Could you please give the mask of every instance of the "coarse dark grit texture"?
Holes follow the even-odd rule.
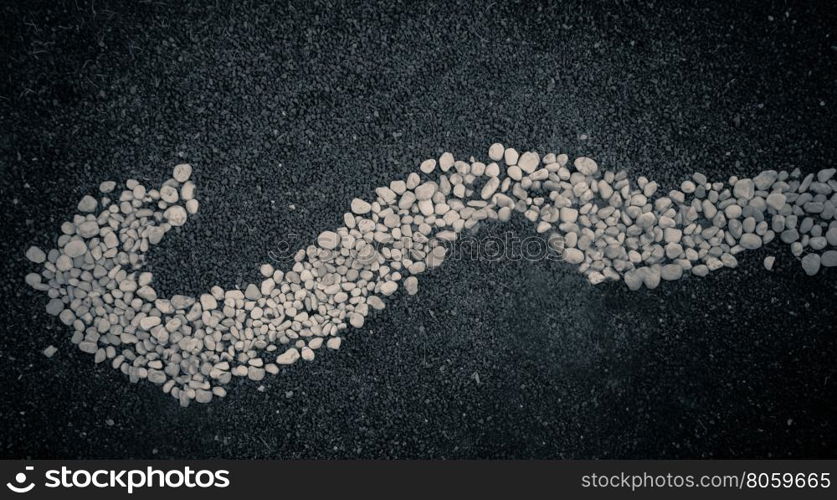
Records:
[[[0,456],[7,458],[585,458],[836,457],[837,453],[837,276],[832,269],[807,278],[787,247],[776,243],[742,256],[740,267],[632,293],[618,282],[593,287],[561,261],[454,261],[421,277],[417,296],[398,295],[360,331],[352,331],[341,350],[285,369],[262,384],[235,380],[226,399],[184,409],[149,383],[135,384],[70,345],[68,329],[44,312],[46,297],[24,286],[23,276],[35,268],[22,258],[30,243],[49,248],[82,195],[95,192],[100,181],[134,178],[156,186],[184,159],[194,165],[201,212],[152,251],[150,265],[161,293],[202,293],[216,284],[229,288],[257,281],[259,264],[272,259],[278,268],[289,268],[289,253],[312,242],[319,232],[339,225],[351,199],[416,169],[421,160],[448,150],[460,157],[484,157],[495,140],[517,148],[591,155],[605,168],[623,168],[673,189],[694,170],[719,180],[772,168],[814,170],[836,166],[837,18],[826,2],[700,2],[701,6],[662,2],[447,2],[434,6],[410,2],[193,2],[76,2],[4,2],[0,10],[0,159],[2,166],[2,333],[0,337]],[[528,224],[521,222],[483,228],[480,236],[532,235]],[[760,263],[768,253],[777,255],[777,270],[766,272]],[[50,343],[60,350],[51,360],[40,353]]]

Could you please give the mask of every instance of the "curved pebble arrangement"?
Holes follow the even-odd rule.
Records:
[[[84,196],[72,221],[64,222],[55,250],[27,249],[26,258],[44,269],[26,275],[27,284],[50,295],[46,311],[73,329],[72,343],[137,382],[145,378],[187,406],[194,400],[203,404],[227,394],[224,386],[237,376],[257,381],[300,359],[312,361],[318,349],[339,349],[344,329],[362,327],[369,312],[385,308],[384,299],[402,287],[410,296],[418,292],[418,274],[445,261],[445,244],[483,221],[508,221],[514,212],[522,213],[548,239],[549,245],[593,284],[622,279],[629,289],[654,288],[663,282],[737,266],[737,253],[758,248],[777,237],[788,246],[809,276],[837,264],[837,182],[833,168],[802,176],[800,172],[768,170],[751,179],[731,177],[727,182],[710,182],[699,172],[665,195],[658,193],[658,184],[641,177],[633,185],[625,172],[601,171],[593,159],[525,152],[495,144],[488,150],[489,163],[455,160],[450,152],[421,163],[418,171],[375,190],[373,201],[354,198],[340,228],[320,233],[315,243],[297,252],[292,269],[284,272],[266,263],[259,268],[264,280],[243,290],[225,290],[217,286],[201,296],[160,297],[152,286],[153,274],[141,271],[146,251],[199,210],[190,164],[176,165],[172,177],[155,190],[130,179],[120,193],[112,180],[99,185],[100,199]],[[771,270],[775,258],[766,257],[764,267]],[[43,353],[51,357],[57,349],[50,345]]]

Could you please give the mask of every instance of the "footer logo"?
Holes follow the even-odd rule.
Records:
[[[36,486],[32,481],[27,484],[23,484],[27,482],[27,476],[25,472],[20,472],[15,475],[15,483],[11,482],[5,483],[8,489],[15,493],[27,493],[32,490]],[[27,471],[33,471],[35,467],[31,466],[26,466],[25,469]]]
[[[195,469],[188,467],[164,470],[149,466],[145,468],[127,469],[74,469],[63,466],[59,469],[49,469],[44,472],[42,487],[53,489],[58,488],[75,488],[82,489],[89,488],[106,489],[104,488],[127,490],[128,495],[141,488],[198,488],[202,489],[215,488],[226,488],[230,485],[229,470],[217,470]],[[14,482],[5,483],[8,489],[17,494],[29,493],[37,484],[30,480],[25,472],[18,472],[14,477]],[[25,466],[26,471],[34,471],[34,466]]]

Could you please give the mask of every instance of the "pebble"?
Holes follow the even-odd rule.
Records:
[[[300,352],[295,348],[290,348],[282,354],[276,358],[276,363],[280,365],[287,365],[292,364],[300,358]]]
[[[819,272],[821,264],[821,258],[819,254],[813,253],[809,253],[804,256],[801,260],[802,267],[806,274],[810,276],[816,275]]]
[[[320,233],[317,239],[318,245],[322,248],[329,250],[333,250],[339,246],[341,241],[341,237],[336,233],[332,231],[324,231]]]
[[[777,192],[773,192],[767,196],[766,201],[767,206],[779,212],[786,203],[786,196],[782,193]]]
[[[95,211],[98,206],[98,201],[90,195],[85,195],[78,204],[77,208],[79,212],[87,213]]]
[[[381,293],[385,296],[389,296],[393,294],[397,290],[398,286],[397,282],[391,281],[387,281],[382,284],[380,288]]]
[[[218,305],[217,301],[213,295],[209,294],[202,294],[200,297],[201,308],[205,311],[211,311],[216,309]]]
[[[494,161],[501,161],[503,158],[505,149],[503,145],[499,143],[495,143],[490,146],[488,153],[490,159]]]
[[[414,276],[410,276],[404,280],[404,285],[405,291],[411,296],[416,294],[418,290],[418,279]]]
[[[176,165],[173,169],[173,177],[177,182],[182,184],[188,181],[192,174],[193,169],[191,165],[186,163]]]
[[[566,248],[563,252],[563,260],[568,263],[573,265],[582,263],[585,258],[584,253],[577,249],[573,248]]]
[[[423,173],[427,174],[431,174],[435,170],[437,163],[435,159],[427,159],[420,164],[420,169]]]
[[[519,153],[513,148],[508,148],[504,150],[504,160],[506,164],[510,166],[512,165],[516,165],[518,161],[519,157]]]
[[[683,273],[683,269],[680,265],[676,264],[667,264],[662,266],[660,270],[660,276],[663,280],[670,281],[676,280],[681,278]]]
[[[47,346],[42,352],[42,354],[48,358],[52,358],[54,355],[58,350],[57,348],[52,345]]]
[[[183,225],[186,223],[188,215],[184,207],[179,205],[175,205],[170,207],[164,212],[164,216],[167,221],[173,226],[178,227]]]
[[[42,263],[46,261],[46,253],[37,246],[30,246],[25,253],[25,257],[30,261],[34,263],[38,264]]]
[[[539,164],[540,163],[540,159],[539,155],[535,152],[525,152],[518,158],[517,166],[525,172],[529,174],[533,173]]]
[[[301,358],[306,361],[311,361],[315,358],[315,354],[313,350],[308,347],[303,347],[301,351]]]
[[[72,258],[80,257],[85,254],[88,250],[87,246],[82,240],[78,239],[72,239],[64,248],[64,253],[67,257]]]
[[[598,169],[597,163],[591,158],[582,156],[575,159],[574,161],[574,165],[577,171],[585,175],[592,175],[596,173]]]
[[[742,179],[737,181],[734,185],[733,192],[734,196],[739,199],[749,200],[753,198],[755,189],[754,182],[750,179]]]
[[[359,215],[363,215],[368,214],[371,210],[371,204],[363,200],[358,198],[354,198],[351,203],[351,209],[354,214]]]
[[[764,268],[769,271],[772,271],[775,261],[775,257],[773,256],[766,256],[764,259],[763,264]]]
[[[750,250],[754,250],[760,248],[762,245],[762,239],[758,235],[751,233],[745,233],[740,237],[739,244],[744,248]]]
[[[430,200],[437,190],[437,184],[433,182],[426,182],[416,187],[414,191],[416,199],[420,201]]]
[[[330,337],[326,343],[326,345],[328,349],[337,350],[340,348],[342,341],[341,337]]]

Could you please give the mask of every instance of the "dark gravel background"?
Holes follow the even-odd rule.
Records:
[[[28,244],[49,246],[83,194],[94,192],[101,180],[135,178],[158,185],[184,157],[194,165],[202,212],[153,251],[150,263],[163,294],[202,292],[216,283],[229,288],[256,280],[258,266],[272,252],[284,267],[283,244],[296,250],[338,223],[350,200],[416,168],[420,160],[448,149],[461,157],[484,155],[492,142],[596,157],[600,164],[656,179],[668,190],[696,169],[716,179],[797,165],[806,171],[836,166],[835,109],[837,102],[837,17],[826,2],[721,2],[679,7],[673,2],[505,2],[432,6],[402,2],[364,3],[297,2],[293,7],[243,2],[194,2],[4,2],[0,10],[0,158],[2,166],[2,333],[0,337],[0,456],[53,458],[190,457],[546,458],[837,457],[837,282],[833,269],[808,279],[785,247],[777,244],[743,257],[741,268],[632,293],[617,283],[592,287],[561,262],[455,262],[422,278],[419,296],[397,297],[338,352],[286,369],[257,392],[255,382],[235,383],[225,400],[183,409],[148,383],[136,385],[70,346],[68,330],[44,312],[45,297],[23,286],[23,276],[33,268],[22,257]],[[519,223],[483,229],[482,236],[531,231]],[[768,252],[777,254],[777,272],[764,272],[760,262]],[[39,353],[50,343],[61,349],[52,360]]]

